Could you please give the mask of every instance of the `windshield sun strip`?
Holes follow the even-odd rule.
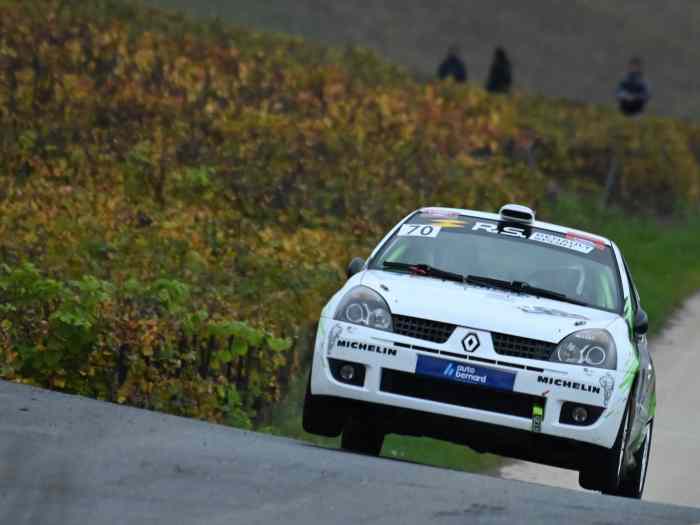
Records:
[[[609,267],[617,278],[613,277],[615,284],[616,307],[609,307],[577,300],[559,292],[527,285],[524,289],[513,289],[508,281],[503,281],[509,288],[483,283],[469,283],[466,276],[455,274],[458,278],[426,273],[427,274],[419,274],[406,269],[384,267],[380,261],[393,241],[397,239],[401,226],[415,221],[421,224],[431,225],[440,220],[449,220],[433,216],[426,216],[419,210],[412,214],[394,228],[394,233],[381,244],[374,252],[368,264],[368,268],[387,271],[392,271],[464,283],[476,286],[487,287],[565,302],[581,306],[619,314],[623,306],[621,278],[619,274],[619,267],[615,255],[614,245],[605,239],[601,238],[601,242],[596,244],[597,248],[608,253],[612,259],[612,265],[605,260],[597,261],[597,263]],[[470,221],[487,221],[497,225],[504,222],[494,218],[479,217],[459,212],[458,219]],[[565,233],[555,230],[540,227],[532,226],[531,230],[536,230],[562,238],[566,238]],[[545,249],[549,248],[561,251],[557,245],[549,245],[543,242],[541,246]],[[528,240],[528,238],[508,237],[509,240]],[[436,272],[453,273],[448,271],[435,268]],[[581,242],[587,242],[586,238],[581,238]],[[571,233],[576,236],[577,231]]]

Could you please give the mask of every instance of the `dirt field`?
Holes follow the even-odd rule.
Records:
[[[146,0],[148,4],[171,8],[184,8],[199,15],[218,16],[227,21],[268,30],[298,34],[314,40],[340,45],[354,43],[367,46],[423,75],[432,75],[446,48],[453,43],[461,45],[472,82],[483,84],[494,46],[502,43],[512,56],[516,66],[516,82],[521,88],[550,96],[605,103],[610,102],[621,70],[630,55],[637,54],[645,58],[654,96],[652,110],[659,114],[700,117],[700,98],[697,94],[700,86],[700,35],[695,29],[700,21],[700,3],[690,0],[620,0],[613,2],[598,0],[540,0],[533,2],[518,0],[392,0],[370,3],[360,0],[337,2],[313,0]]]

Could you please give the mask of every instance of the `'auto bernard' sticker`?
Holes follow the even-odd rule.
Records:
[[[467,384],[484,386],[496,389],[511,391],[513,390],[516,374],[514,373],[490,368],[469,364],[465,364],[449,360],[440,359],[423,355],[419,355],[417,360],[416,369],[416,374]]]

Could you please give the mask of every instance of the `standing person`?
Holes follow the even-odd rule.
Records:
[[[625,116],[636,116],[642,114],[651,95],[649,86],[643,75],[643,65],[640,58],[634,57],[629,61],[626,74],[619,85],[616,94],[620,110]]]
[[[512,81],[512,66],[506,52],[503,47],[499,46],[495,50],[486,85],[486,90],[492,93],[499,93],[506,94],[510,92]]]
[[[454,45],[449,48],[447,55],[438,68],[438,78],[441,80],[445,80],[451,77],[455,82],[462,83],[467,81],[467,70],[465,65],[460,56],[460,51],[458,46]]]

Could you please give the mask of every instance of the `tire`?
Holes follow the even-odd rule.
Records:
[[[621,484],[617,495],[635,499],[641,499],[645,488],[648,465],[652,443],[653,431],[653,421],[650,421],[645,428],[645,434],[644,441],[640,448],[634,455],[635,461],[635,465],[634,469],[628,472]]]
[[[336,399],[328,396],[317,396],[312,394],[310,389],[311,373],[310,373],[306,389],[303,408],[302,423],[302,427],[306,432],[327,437],[336,437],[340,435],[342,431],[345,418],[344,414]]]
[[[359,419],[351,418],[347,422],[343,431],[341,442],[341,448],[345,450],[362,454],[374,456],[379,456],[383,445],[384,437],[384,433],[373,424],[368,421]]]
[[[629,409],[627,409],[619,429],[617,437],[611,450],[605,450],[592,460],[589,468],[582,469],[579,474],[579,483],[584,489],[600,491],[605,494],[618,494],[623,479],[624,469],[624,452],[626,448],[629,434]]]

